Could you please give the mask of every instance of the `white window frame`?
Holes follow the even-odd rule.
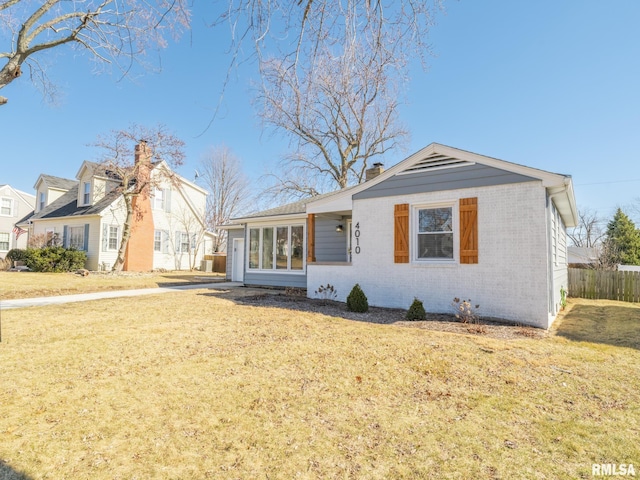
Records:
[[[162,248],[163,238],[163,234],[162,230],[154,230],[154,252],[162,253],[163,249]],[[156,248],[157,245],[160,248]]]
[[[79,226],[69,226],[67,233],[69,235],[68,244],[69,247],[78,250],[84,251],[84,243],[85,225]]]
[[[0,197],[0,216],[11,217],[13,216],[14,206],[14,199],[9,197]],[[4,210],[8,207],[9,211],[7,214]],[[8,202],[8,206],[5,206],[5,202]]]
[[[91,183],[89,182],[83,182],[83,205],[90,205],[91,203]]]
[[[39,192],[39,211],[43,210],[45,208],[46,204],[46,197],[45,192]]]
[[[277,274],[304,274],[306,269],[306,229],[303,223],[293,223],[289,224],[266,225],[254,226],[248,227],[248,237],[246,249],[247,261],[247,270],[253,272],[267,272]],[[302,229],[302,264],[301,268],[297,269],[292,268],[292,229],[297,227]],[[287,268],[277,268],[277,257],[276,253],[277,245],[277,234],[279,228],[287,228]],[[273,229],[272,262],[272,268],[262,268],[263,262],[263,242],[265,229]],[[259,230],[258,255],[258,267],[251,267],[251,230]]]
[[[107,251],[117,251],[119,248],[119,227],[110,225],[107,228]],[[112,247],[111,242],[114,241],[115,245],[116,246]],[[112,234],[115,233],[115,236]]]
[[[153,209],[160,210],[164,210],[165,202],[165,193],[164,189],[154,187],[153,200]]]
[[[11,233],[5,232],[0,232],[0,236],[2,236],[6,235],[6,242],[7,248],[5,249],[0,246],[0,251],[4,252],[8,252],[11,248]],[[3,242],[4,244],[4,241],[0,239],[0,244],[1,246]]]
[[[457,201],[447,201],[441,202],[427,203],[412,205],[410,223],[410,237],[411,259],[414,264],[433,264],[438,265],[455,264],[459,263],[459,217]],[[453,249],[451,258],[425,257],[423,258],[419,257],[419,235],[425,235],[425,233],[419,234],[419,210],[438,209],[439,208],[451,208],[452,217],[452,232]]]

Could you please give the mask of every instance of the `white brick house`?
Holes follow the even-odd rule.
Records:
[[[437,144],[432,144],[387,170],[358,186],[235,220],[237,228],[229,230],[229,243],[239,248],[230,249],[228,273],[231,277],[240,275],[246,284],[305,286],[311,298],[318,288],[329,283],[336,288],[339,300],[344,301],[354,285],[358,282],[373,306],[408,308],[415,297],[423,301],[427,312],[450,312],[453,297],[468,299],[480,306],[479,314],[548,328],[559,312],[562,288],[567,288],[566,228],[576,225],[577,215],[571,177],[539,170]],[[304,253],[300,268],[291,269],[292,261],[283,253],[291,249],[291,232],[294,225],[302,225]]]

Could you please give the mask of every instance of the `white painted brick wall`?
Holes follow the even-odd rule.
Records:
[[[372,306],[394,307],[408,309],[415,296],[423,301],[427,312],[452,312],[451,303],[453,298],[471,299],[472,303],[480,305],[479,315],[498,317],[545,328],[549,325],[548,304],[548,251],[545,220],[545,190],[538,181],[508,185],[360,200],[354,202],[353,225],[360,224],[360,255],[354,253],[351,266],[308,265],[308,292],[311,297],[318,286],[330,283],[337,288],[339,300],[344,301],[354,284],[359,282]],[[454,201],[468,197],[478,197],[479,263],[470,265],[452,264],[394,264],[393,259],[393,239],[394,205],[400,203],[415,205]]]

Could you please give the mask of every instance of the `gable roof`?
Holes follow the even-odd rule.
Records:
[[[60,197],[40,211],[29,217],[28,220],[45,219],[50,219],[64,217],[69,217],[89,215],[96,215],[100,213],[113,203],[121,194],[116,190],[111,191],[103,198],[95,204],[86,206],[77,206],[78,192],[78,186],[76,181],[76,185]]]
[[[8,184],[0,184],[0,190],[9,189],[13,194],[13,195],[25,203],[28,207],[33,208],[35,204],[35,196],[17,189]]]
[[[45,174],[41,174],[35,184],[33,188],[37,188],[38,184],[42,181],[46,183],[48,188],[67,191],[77,185],[77,181],[54,176]]]
[[[509,172],[523,178],[540,181],[552,198],[564,222],[568,227],[575,226],[577,222],[577,210],[571,177],[567,175],[555,173],[485,156],[436,143],[432,143],[372,179],[349,189],[342,190],[331,198],[315,198],[307,205],[307,213],[324,213],[334,211],[351,210],[353,197],[357,194],[371,188],[392,177],[398,175],[422,174],[432,172],[437,172],[445,168],[450,169],[479,164]]]

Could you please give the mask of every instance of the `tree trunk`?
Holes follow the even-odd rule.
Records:
[[[131,195],[124,194],[123,198],[125,202],[127,214],[126,215],[126,219],[124,223],[121,241],[116,260],[112,268],[112,272],[119,272],[123,269],[125,261],[125,257],[131,232],[131,228],[133,220],[133,199]]]

